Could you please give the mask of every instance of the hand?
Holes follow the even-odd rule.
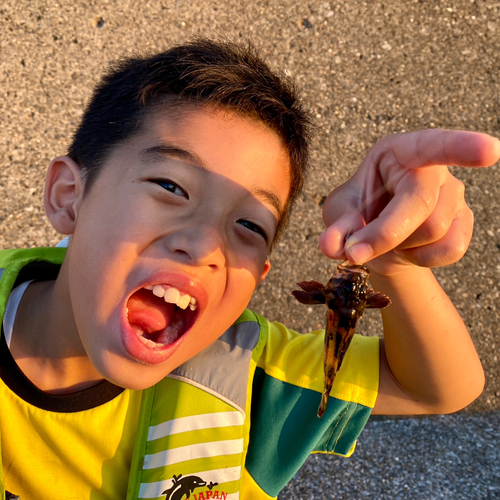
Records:
[[[472,235],[473,223],[473,214],[464,201],[464,185],[448,171],[447,165],[470,167],[490,166],[500,159],[500,141],[487,135],[473,132],[442,130],[426,130],[405,134],[397,134],[383,138],[370,150],[362,164],[351,179],[337,188],[328,197],[323,208],[323,218],[327,229],[320,237],[320,248],[325,255],[333,259],[347,259],[360,264],[370,261],[369,267],[382,274],[389,274],[409,265],[432,267],[447,265],[458,261],[467,249]]]

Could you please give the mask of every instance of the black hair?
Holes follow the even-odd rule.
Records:
[[[96,88],[70,144],[68,154],[81,167],[86,193],[90,189],[111,151],[117,146],[139,132],[147,114],[157,107],[207,106],[230,111],[262,122],[280,137],[290,159],[290,188],[288,200],[279,222],[275,240],[282,232],[287,223],[292,205],[302,189],[309,161],[310,121],[298,97],[294,83],[289,78],[279,75],[270,69],[250,43],[240,44],[228,41],[197,38],[191,42],[173,47],[166,51],[149,57],[130,57],[113,62]]]

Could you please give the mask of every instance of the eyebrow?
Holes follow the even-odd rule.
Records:
[[[162,161],[166,158],[177,158],[205,171],[210,171],[201,158],[194,152],[166,143],[148,148],[140,152],[139,157],[146,162],[158,162]],[[260,188],[250,188],[249,193],[255,197],[267,200],[276,210],[278,217],[278,221],[283,216],[283,207],[277,195],[271,191]]]
[[[159,162],[166,158],[176,158],[187,162],[204,170],[208,171],[208,169],[201,158],[195,153],[170,144],[165,143],[160,145],[154,146],[141,151],[139,155],[142,160],[146,162]]]
[[[253,188],[249,191],[251,195],[257,198],[262,198],[266,200],[276,209],[278,217],[276,218],[279,220],[283,217],[283,208],[279,199],[276,194],[270,191],[264,189],[258,188]]]

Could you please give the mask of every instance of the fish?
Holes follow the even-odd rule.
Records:
[[[341,366],[354,334],[357,323],[361,318],[365,308],[386,308],[392,301],[383,293],[374,291],[369,285],[368,281],[370,272],[365,266],[353,264],[348,260],[338,265],[336,271],[326,285],[314,280],[296,283],[301,289],[290,292],[300,303],[308,305],[323,304],[327,306],[324,352],[324,388],[317,414],[320,419],[324,414],[334,380]]]

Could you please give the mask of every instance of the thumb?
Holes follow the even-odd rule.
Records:
[[[346,258],[344,251],[344,245],[347,238],[366,225],[365,220],[359,212],[354,211],[343,215],[326,228],[319,238],[319,246],[322,253],[329,258],[339,260]]]

